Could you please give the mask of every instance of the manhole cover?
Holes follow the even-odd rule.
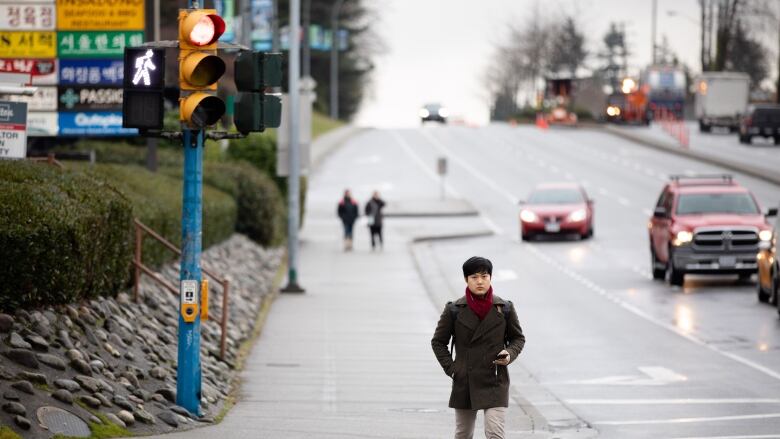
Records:
[[[37,409],[37,416],[40,424],[44,426],[52,433],[75,437],[89,437],[91,432],[87,424],[77,416],[70,412],[53,406],[45,406]]]

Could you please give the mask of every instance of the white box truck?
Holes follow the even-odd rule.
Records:
[[[748,104],[750,79],[747,74],[739,72],[704,72],[695,80],[695,115],[699,122],[700,132],[710,132],[712,127],[724,127],[735,133],[739,126],[740,117],[744,114]]]

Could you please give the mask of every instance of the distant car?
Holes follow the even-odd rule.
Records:
[[[758,270],[757,293],[759,302],[767,302],[777,305],[780,313],[780,302],[778,299],[778,290],[780,290],[780,262],[777,260],[778,256],[777,247],[780,230],[780,216],[775,221],[772,233],[771,239],[760,242],[759,251],[757,258]]]
[[[419,110],[419,117],[421,118],[421,122],[436,121],[434,122],[446,123],[449,113],[447,109],[440,104],[434,103],[423,105],[423,107]]]
[[[672,176],[670,181],[664,186],[648,225],[652,274],[654,279],[668,279],[671,285],[682,286],[686,273],[723,274],[738,274],[742,280],[749,279],[757,270],[757,257],[760,242],[771,239],[771,228],[753,195],[747,188],[741,186],[729,175],[711,176]],[[776,214],[777,209],[771,209],[768,214]]]
[[[538,235],[547,235],[576,234],[583,239],[592,237],[594,233],[593,222],[593,201],[588,196],[583,187],[574,183],[549,183],[537,186],[530,194],[526,201],[521,202],[520,221],[520,232],[522,241],[527,241]]]
[[[550,111],[545,117],[547,123],[552,125],[575,126],[578,120],[577,115],[572,111],[567,110],[566,108],[561,106],[557,106]]]
[[[773,138],[775,144],[780,146],[780,105],[766,104],[760,105],[749,105],[744,116],[741,118],[739,128],[739,142],[745,144],[752,144],[752,137],[760,137]]]

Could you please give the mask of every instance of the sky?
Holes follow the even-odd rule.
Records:
[[[462,117],[467,123],[481,125],[489,120],[489,105],[482,79],[489,64],[494,46],[507,42],[509,26],[513,23],[525,23],[537,4],[542,16],[553,18],[573,14],[586,35],[587,47],[591,53],[601,48],[603,37],[612,21],[625,23],[629,48],[633,55],[629,60],[630,66],[637,69],[650,63],[652,2],[647,0],[484,0],[480,2],[461,0],[367,0],[367,5],[377,13],[376,31],[386,47],[386,53],[377,56],[373,83],[355,120],[359,125],[379,127],[407,127],[419,125],[418,110],[426,102],[439,102],[447,107],[452,115]],[[698,0],[658,0],[657,25],[658,43],[665,34],[673,51],[696,72],[700,69],[699,14]]]

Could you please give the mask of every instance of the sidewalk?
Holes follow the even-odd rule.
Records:
[[[445,438],[453,436],[454,414],[447,406],[451,380],[443,374],[431,351],[430,339],[444,303],[435,303],[422,280],[410,248],[412,240],[428,235],[488,234],[479,216],[419,218],[394,218],[386,220],[384,251],[370,251],[367,229],[360,223],[355,226],[355,251],[346,253],[341,250],[340,226],[335,215],[334,194],[340,194],[344,187],[359,187],[360,180],[369,175],[380,179],[376,171],[344,173],[337,163],[356,154],[397,154],[379,145],[379,139],[362,139],[377,134],[365,131],[333,153],[310,178],[305,222],[301,235],[300,282],[307,292],[299,295],[281,294],[275,301],[263,331],[246,362],[238,403],[219,425],[162,436],[171,439],[346,438]],[[507,424],[507,438],[561,438],[570,436],[547,433],[546,421],[516,390],[529,378],[513,365],[510,371],[515,382]],[[418,196],[421,183],[431,185],[426,176],[402,162],[393,170],[392,158],[383,158],[382,172],[406,173],[392,193],[396,195]],[[475,438],[484,437],[479,422]],[[408,206],[421,202],[412,198]]]

